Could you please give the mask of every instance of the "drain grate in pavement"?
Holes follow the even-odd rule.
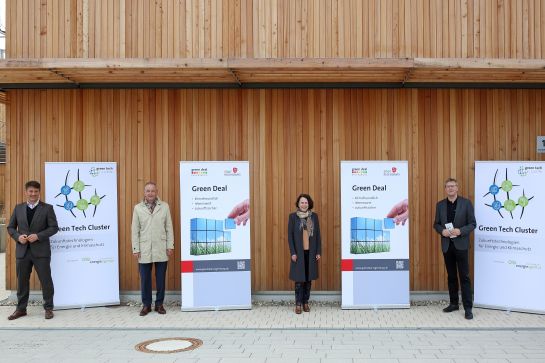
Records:
[[[179,337],[175,338],[169,338],[155,339],[142,342],[136,345],[135,348],[138,351],[148,353],[160,353],[165,354],[182,352],[189,351],[193,350],[199,347],[203,344],[200,339],[192,338],[182,338]]]

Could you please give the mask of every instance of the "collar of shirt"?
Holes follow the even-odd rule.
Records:
[[[31,210],[35,208],[40,202],[40,200],[38,200],[33,204],[29,201],[27,201],[27,205]]]
[[[148,203],[144,198],[144,201],[143,201],[145,205],[148,209],[149,211],[153,213],[153,211],[157,205],[159,201],[157,197],[153,203]]]

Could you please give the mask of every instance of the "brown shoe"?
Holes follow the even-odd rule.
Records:
[[[155,309],[154,310],[160,314],[166,314],[166,311],[163,305],[158,305],[160,306],[155,306]]]
[[[301,314],[302,312],[302,310],[301,305],[296,305],[295,312],[297,314]]]
[[[310,308],[308,303],[304,304],[303,305],[303,311],[306,312],[310,312]]]
[[[27,315],[27,314],[26,310],[15,310],[8,318],[8,320],[14,320]]]
[[[140,312],[139,315],[142,316],[146,316],[147,314],[151,312],[151,307],[149,306],[143,306],[143,307]]]
[[[54,316],[53,310],[51,309],[45,309],[45,313],[44,315],[45,319],[52,319]]]

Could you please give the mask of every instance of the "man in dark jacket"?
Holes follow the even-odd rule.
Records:
[[[450,305],[442,310],[448,313],[459,309],[458,286],[458,276],[459,274],[462,294],[462,300],[465,311],[465,319],[473,319],[472,306],[472,292],[471,283],[469,275],[469,238],[470,234],[476,227],[476,223],[473,206],[469,200],[458,195],[458,185],[456,179],[452,178],[448,178],[445,183],[445,190],[447,197],[437,203],[434,224],[434,228],[441,236],[442,249],[448,277],[448,284],[450,300]]]
[[[30,181],[25,184],[25,190],[27,201],[16,206],[11,216],[7,229],[10,235],[16,242],[16,270],[18,283],[17,288],[18,305],[15,311],[7,319],[12,320],[25,316],[29,297],[29,282],[33,265],[37,273],[43,290],[44,307],[46,320],[53,318],[53,300],[54,288],[51,273],[50,263],[51,259],[50,239],[58,230],[58,225],[55,213],[52,206],[40,201],[40,183],[36,181]]]

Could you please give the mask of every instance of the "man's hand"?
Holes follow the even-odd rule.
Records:
[[[28,241],[28,236],[25,234],[23,234],[18,237],[18,241],[22,244],[26,244]]]
[[[172,256],[174,251],[173,249],[167,249],[167,254],[168,256]]]
[[[454,236],[460,236],[461,234],[461,232],[459,228],[455,228],[451,231],[451,235]]]
[[[447,229],[443,229],[442,234],[441,232],[442,236],[449,238],[450,236],[451,238],[451,234],[449,230]]]
[[[139,253],[141,252],[135,252],[137,253],[133,253],[133,256],[139,259],[140,259],[141,254]]]
[[[321,255],[320,254],[316,254],[316,261],[319,261],[321,257]]]
[[[298,261],[297,260],[297,254],[296,256],[295,254],[291,256],[291,260],[294,262]]]
[[[38,241],[39,238],[38,238],[37,234],[32,234],[28,236],[27,239],[28,242],[33,243],[37,241]]]

